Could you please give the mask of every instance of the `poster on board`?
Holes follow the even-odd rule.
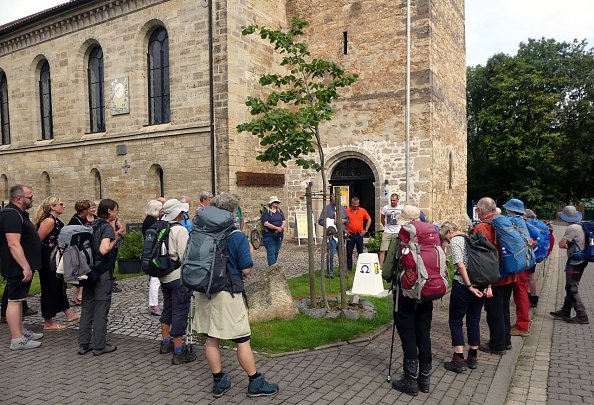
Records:
[[[350,201],[349,186],[334,186],[334,194],[337,198],[337,203],[346,208],[348,208],[350,204]]]
[[[306,213],[295,213],[295,217],[297,230],[298,243],[300,246],[300,239],[308,239],[308,230],[307,217]],[[317,244],[316,235],[316,228],[314,219],[312,214],[313,235],[314,243]]]

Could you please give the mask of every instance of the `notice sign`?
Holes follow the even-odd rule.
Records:
[[[378,257],[377,253],[363,253],[358,256],[356,270],[354,277],[353,286],[351,292],[352,294],[376,296],[382,294],[384,291]]]
[[[297,231],[298,242],[300,246],[300,239],[308,239],[308,229],[307,218],[306,213],[295,213],[295,216]],[[317,227],[313,226],[313,235],[314,241],[317,245],[316,238],[316,228]],[[312,224],[316,225],[315,224],[312,216]]]

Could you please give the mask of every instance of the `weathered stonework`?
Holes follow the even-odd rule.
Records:
[[[165,196],[176,197],[185,194],[196,198],[201,190],[211,190],[210,103],[208,8],[197,0],[99,0],[84,4],[74,4],[12,30],[0,30],[0,71],[6,73],[9,89],[11,144],[0,146],[0,197],[6,202],[8,186],[18,182],[33,184],[36,203],[50,193],[62,197],[71,209],[76,199],[110,197],[120,202],[124,221],[141,221],[145,202],[160,193],[159,168],[162,172]],[[365,161],[375,176],[375,217],[391,191],[397,191],[403,196],[406,190],[405,111],[406,3],[381,0],[213,0],[213,62],[216,192],[231,191],[240,194],[247,218],[257,217],[258,206],[272,194],[280,196],[287,216],[304,210],[304,182],[313,178],[315,190],[320,189],[320,175],[289,164],[287,170],[254,160],[261,148],[256,137],[235,131],[236,125],[251,119],[245,103],[248,95],[264,95],[257,79],[264,73],[280,72],[279,57],[258,35],[242,37],[240,27],[254,23],[274,27],[286,27],[290,16],[299,15],[310,22],[306,39],[313,55],[334,60],[350,72],[359,74],[359,81],[341,93],[334,120],[321,126],[328,180],[339,163],[350,157]],[[432,220],[463,219],[466,199],[466,170],[464,0],[418,0],[412,2],[411,119],[410,123],[411,201],[418,204]],[[148,126],[147,49],[148,37],[158,25],[168,30],[171,97],[171,123]],[[105,132],[89,133],[87,70],[88,53],[96,43],[102,46],[105,66]],[[38,78],[40,66],[43,60],[50,62],[54,140],[41,140]],[[130,114],[111,116],[109,109],[111,79],[128,76],[130,91]],[[285,187],[236,186],[236,172],[286,173]],[[116,145],[127,145],[127,155],[116,156]],[[344,31],[348,36],[347,54],[343,54]],[[101,178],[101,197],[96,175]]]

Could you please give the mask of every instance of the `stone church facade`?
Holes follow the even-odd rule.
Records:
[[[409,156],[408,200],[417,204],[433,221],[462,220],[466,209],[466,136],[464,0],[415,0],[411,5],[410,140],[407,155],[405,130],[406,68],[406,1],[284,0],[172,0],[76,0],[0,27],[0,82],[2,93],[2,144],[0,148],[0,200],[7,202],[9,186],[16,183],[32,184],[37,204],[47,195],[61,196],[72,210],[74,200],[112,198],[119,202],[126,222],[142,221],[144,204],[157,195],[197,197],[201,190],[238,193],[248,217],[255,217],[260,203],[266,202],[269,195],[280,196],[286,215],[305,211],[304,184],[311,178],[314,190],[321,189],[321,176],[292,165],[285,169],[254,160],[260,149],[257,137],[236,131],[235,126],[251,118],[244,104],[248,95],[262,95],[258,76],[278,70],[278,56],[257,36],[241,37],[241,27],[252,23],[283,28],[293,14],[309,20],[306,38],[313,55],[334,60],[351,73],[359,73],[359,80],[340,94],[334,119],[322,126],[327,176],[332,185],[346,186],[377,219],[391,192],[398,192],[404,202],[407,190],[406,160]]]

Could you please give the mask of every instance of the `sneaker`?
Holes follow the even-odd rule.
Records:
[[[556,318],[565,319],[571,318],[570,317],[570,313],[567,312],[563,310],[560,310],[556,311],[550,312],[550,315]]]
[[[510,335],[513,336],[520,336],[525,337],[529,336],[529,331],[524,331],[515,327],[513,327],[510,332]]]
[[[21,338],[15,340],[11,340],[10,349],[13,350],[19,350],[30,349],[39,347],[43,343],[33,340],[31,340],[23,336],[21,336]]]
[[[487,344],[480,344],[478,350],[488,353],[496,355],[501,355],[505,354],[505,350],[497,350],[493,349]]]
[[[44,334],[42,333],[36,333],[26,329],[24,329],[22,333],[27,339],[32,340],[38,340],[42,338],[43,338]]]
[[[150,313],[151,315],[156,316],[161,316],[162,312],[162,309],[158,306],[151,306],[149,307]]]
[[[84,355],[87,353],[92,351],[93,349],[89,346],[91,345],[80,345],[78,351],[78,355]]]
[[[114,346],[107,344],[101,349],[94,349],[93,351],[93,355],[96,356],[111,353],[117,350],[117,346]]]
[[[466,361],[463,360],[465,359],[460,359],[459,357],[453,356],[451,361],[448,361],[444,363],[444,368],[449,371],[454,371],[457,373],[461,373],[465,371],[466,371]]]
[[[223,374],[223,377],[220,378],[218,382],[213,382],[213,388],[212,393],[215,398],[219,398],[231,388],[231,383],[230,379],[227,374]]]
[[[512,350],[512,347],[511,342],[510,344],[506,344],[505,346],[505,350]]]
[[[575,324],[589,324],[589,320],[587,317],[583,316],[575,316],[577,317],[563,319],[565,322]]]
[[[247,396],[251,398],[255,397],[264,396],[269,396],[277,394],[279,392],[279,388],[278,384],[271,384],[266,382],[263,374],[262,374],[254,380],[249,383]]]
[[[24,317],[31,316],[38,314],[38,311],[35,310],[29,307],[27,310],[23,311],[23,315]]]
[[[174,353],[173,355],[171,364],[174,365],[179,365],[185,363],[189,363],[194,361],[197,359],[197,355],[195,353],[191,352],[184,351],[181,353]]]
[[[120,288],[116,285],[114,283],[113,289],[112,287],[112,292],[114,293],[118,293],[122,292],[121,288]]]
[[[168,342],[168,343],[161,341],[160,346],[160,354],[167,354],[173,351],[174,350],[174,346],[173,341]]]
[[[472,356],[468,355],[466,361],[467,367],[471,369],[476,369],[478,363],[477,356]]]

